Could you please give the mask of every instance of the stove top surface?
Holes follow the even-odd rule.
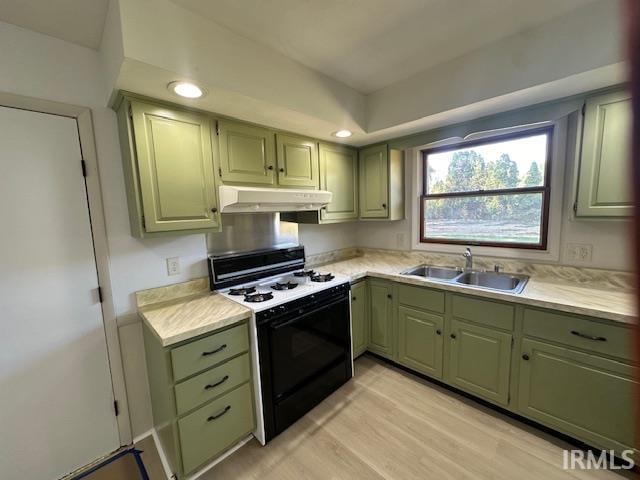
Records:
[[[350,281],[348,277],[337,276],[328,272],[316,271],[311,275],[309,270],[305,270],[303,275],[297,272],[271,277],[225,289],[217,290],[220,294],[255,311],[261,311],[332,287]]]

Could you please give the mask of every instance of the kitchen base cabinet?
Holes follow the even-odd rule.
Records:
[[[369,337],[368,350],[387,358],[393,359],[395,349],[394,346],[394,324],[393,291],[393,284],[389,282],[373,280],[369,283],[370,306]]]
[[[398,310],[398,359],[399,363],[420,372],[439,379],[442,378],[443,356],[443,339],[444,321],[443,317],[416,309],[400,306]]]
[[[351,308],[352,330],[352,354],[354,359],[366,351],[368,342],[368,290],[366,281],[362,281],[353,285],[351,291]]]
[[[246,321],[213,333],[169,347],[163,347],[150,329],[143,323],[145,351],[151,397],[154,428],[162,450],[173,473],[181,480],[205,465],[252,433],[256,424],[251,377],[248,326]],[[219,356],[213,353],[218,348]]]
[[[634,445],[634,430],[633,411],[640,401],[638,386],[635,380],[633,367],[627,364],[575,350],[526,338],[522,340],[519,382],[518,410],[521,414],[597,447],[605,449],[615,449],[618,457],[622,450],[629,449]]]
[[[451,323],[449,349],[449,382],[454,385],[500,405],[506,406],[509,402],[509,378],[510,374],[512,334],[485,327],[453,319]]]

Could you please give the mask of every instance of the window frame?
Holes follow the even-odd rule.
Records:
[[[420,211],[419,244],[440,244],[463,245],[509,248],[532,250],[547,250],[549,227],[549,213],[551,194],[551,178],[553,149],[554,125],[524,130],[510,133],[493,135],[479,139],[460,142],[439,147],[429,148],[421,150],[422,160],[422,189],[420,197]],[[542,186],[484,190],[430,194],[426,193],[428,187],[425,172],[427,172],[427,159],[430,154],[456,150],[533,136],[541,134],[547,135],[544,181]],[[459,198],[485,196],[522,194],[525,193],[542,193],[541,232],[539,244],[527,244],[512,242],[495,242],[472,240],[464,240],[441,238],[425,238],[425,221],[424,217],[425,201],[429,199],[446,198]]]

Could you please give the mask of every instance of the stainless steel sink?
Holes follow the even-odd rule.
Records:
[[[512,293],[520,293],[523,289],[529,277],[522,275],[515,275],[502,273],[486,272],[466,272],[455,278],[455,283],[494,290],[506,291]]]
[[[521,293],[530,277],[524,275],[517,275],[505,273],[481,271],[464,271],[461,269],[453,267],[447,267],[431,266],[423,264],[401,272],[402,275],[417,276],[431,280],[436,280],[446,283],[477,288],[500,291],[517,294]]]
[[[427,278],[445,280],[450,280],[456,277],[462,273],[462,270],[450,267],[443,267],[423,265],[419,265],[401,273],[404,275],[413,275]]]

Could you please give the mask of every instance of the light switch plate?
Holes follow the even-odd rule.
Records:
[[[178,275],[180,272],[180,266],[179,257],[172,257],[166,259],[167,273],[170,276],[174,275]]]
[[[569,261],[584,263],[588,263],[592,261],[592,254],[593,246],[589,244],[579,244],[571,243],[567,245],[567,256]]]

